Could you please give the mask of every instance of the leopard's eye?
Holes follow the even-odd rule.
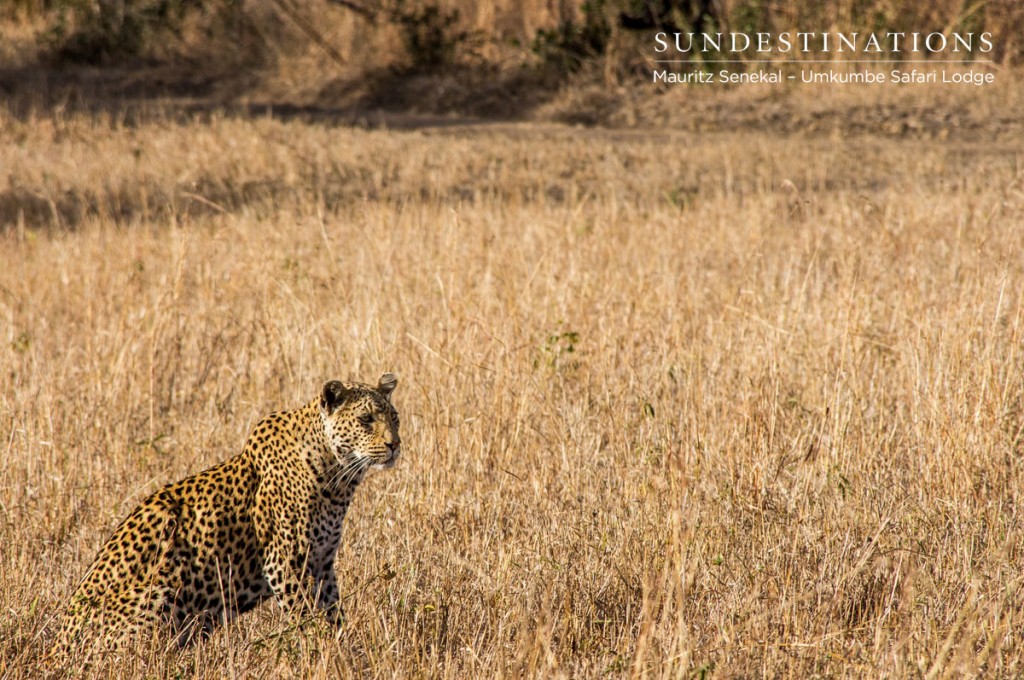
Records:
[[[366,414],[359,416],[358,421],[364,425],[370,425],[374,420],[374,416],[371,414]]]

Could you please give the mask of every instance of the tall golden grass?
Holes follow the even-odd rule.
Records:
[[[757,133],[616,132],[524,125],[372,131],[269,118],[120,118],[52,115],[1,116],[0,290],[0,676],[35,678],[63,604],[111,528],[148,492],[235,454],[259,416],[307,401],[326,378],[375,379],[384,369],[398,372],[405,456],[398,466],[365,482],[348,518],[338,564],[348,621],[337,637],[316,619],[301,620],[267,604],[184,652],[145,647],[123,657],[91,659],[86,669],[94,677],[603,676],[1019,676],[1024,672],[1022,467],[1024,459],[1024,177],[1018,144],[874,137],[773,137]],[[45,672],[81,674],[83,658]]]

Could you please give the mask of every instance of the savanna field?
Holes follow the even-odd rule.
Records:
[[[842,133],[664,127],[615,131],[536,123],[373,129],[280,115],[267,112],[127,115],[51,110],[0,115],[0,676],[220,677],[1018,677],[1024,674],[1024,145],[1016,135],[960,134],[956,119],[927,134],[882,134],[887,118]],[[404,457],[362,484],[348,517],[337,564],[347,621],[337,636],[321,618],[292,616],[267,603],[188,650],[141,646],[132,654],[41,666],[63,604],[112,529],[149,492],[235,454],[260,416],[310,401],[330,377],[374,382],[383,371],[397,372]],[[979,119],[998,121],[998,101]]]

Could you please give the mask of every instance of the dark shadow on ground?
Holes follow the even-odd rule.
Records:
[[[16,119],[72,113],[109,114],[128,126],[153,117],[187,122],[211,112],[248,117],[272,116],[283,119],[299,119],[331,125],[409,129],[458,125],[464,122],[528,120],[533,110],[555,98],[561,83],[556,76],[525,67],[503,71],[490,65],[457,67],[441,73],[417,73],[383,69],[358,78],[338,78],[327,82],[314,97],[299,101],[260,96],[261,75],[257,70],[205,71],[177,66],[142,65],[109,67],[44,67],[0,68],[0,104]]]
[[[50,68],[42,66],[0,69],[0,99],[11,114],[20,118],[32,115],[44,115],[48,112],[121,113],[135,105],[144,108],[147,103],[159,101],[165,106],[176,102],[185,103],[216,97],[222,99],[229,94],[224,85],[238,92],[244,91],[246,84],[255,82],[255,76],[235,72],[229,81],[221,74],[200,72],[173,67],[152,66],[128,67],[80,67]]]
[[[529,117],[532,112],[555,97],[563,81],[556,73],[525,67],[503,70],[491,65],[453,68],[439,73],[421,73],[390,69],[381,69],[358,78],[341,78],[330,82],[319,92],[318,103],[331,107],[452,116],[464,116],[479,119],[517,120]]]

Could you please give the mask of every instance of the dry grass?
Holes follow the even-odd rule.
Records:
[[[339,566],[349,621],[337,642],[316,620],[300,622],[267,604],[192,650],[92,661],[95,676],[550,676],[940,676],[1024,674],[1022,465],[1024,429],[1024,147],[915,140],[775,138],[757,134],[614,133],[533,126],[404,132],[368,131],[270,119],[144,120],[0,116],[0,164],[8,178],[0,206],[0,676],[34,677],[61,605],[114,525],[149,491],[235,453],[258,416],[307,401],[327,377],[373,380],[383,369],[398,371],[405,455],[400,466],[365,483],[349,516]]]

